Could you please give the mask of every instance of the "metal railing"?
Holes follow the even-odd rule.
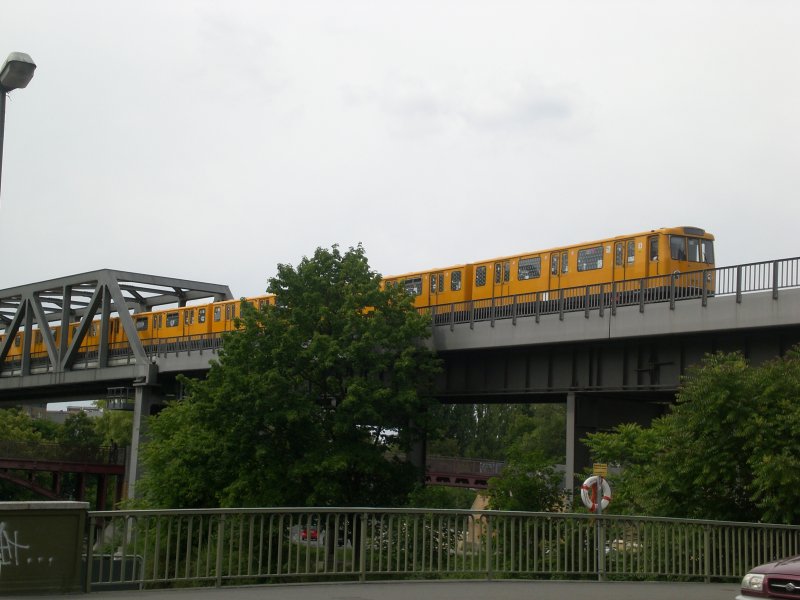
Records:
[[[755,565],[800,552],[800,527],[775,525],[605,515],[416,509],[251,509],[120,511],[89,512],[87,591],[124,585],[140,587],[209,586],[340,580],[450,578],[557,578],[588,579],[737,580]]]
[[[772,291],[773,298],[778,298],[779,290],[800,287],[800,258],[785,259],[709,269],[592,285],[529,293],[420,308],[419,312],[430,315],[434,325],[441,326],[504,319],[512,319],[515,324],[518,317],[535,317],[537,323],[542,315],[558,314],[562,320],[565,313],[583,311],[588,319],[590,311],[596,311],[602,317],[607,309],[614,316],[618,307],[638,305],[643,313],[645,305],[669,302],[672,309],[676,301],[699,299],[705,307],[710,298],[735,295],[738,303],[744,294]]]

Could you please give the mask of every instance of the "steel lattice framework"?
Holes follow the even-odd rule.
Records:
[[[148,311],[160,306],[184,306],[190,301],[208,299],[219,301],[234,298],[228,286],[159,276],[104,269],[86,273],[0,290],[0,332],[4,337],[0,345],[0,363],[5,359],[20,329],[29,332],[38,327],[53,372],[69,371],[77,357],[81,344],[93,324],[99,328],[98,368],[108,367],[109,346],[108,337],[111,315],[117,315],[124,330],[137,364],[148,363],[147,355],[136,331],[131,314]],[[31,335],[24,335],[21,374],[31,374]],[[57,344],[50,327],[51,322],[60,325],[62,332],[77,322],[78,326],[71,342],[66,335],[61,335]]]

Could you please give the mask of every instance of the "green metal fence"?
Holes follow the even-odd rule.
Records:
[[[461,578],[590,578],[607,579],[738,580],[751,566],[800,552],[800,527],[728,522],[560,513],[385,509],[256,509],[113,511],[89,512],[87,588],[216,586],[282,582],[384,579]]]

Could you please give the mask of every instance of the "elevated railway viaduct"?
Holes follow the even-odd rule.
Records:
[[[445,367],[438,383],[438,396],[443,402],[464,403],[503,402],[561,402],[567,405],[567,481],[588,462],[588,453],[579,440],[588,432],[608,429],[619,423],[633,421],[647,423],[673,400],[682,376],[708,352],[739,350],[755,364],[781,355],[800,340],[800,259],[792,258],[709,270],[702,279],[709,283],[701,288],[682,287],[679,273],[670,286],[651,290],[645,279],[622,295],[612,283],[596,294],[571,289],[547,296],[495,298],[491,302],[438,307],[432,312],[433,332],[427,343],[443,357]],[[45,338],[46,352],[38,356],[27,350],[18,361],[7,361],[0,350],[0,406],[104,398],[113,390],[111,401],[134,409],[134,441],[128,475],[128,495],[134,495],[141,418],[178,391],[175,383],[178,373],[202,376],[219,350],[221,339],[213,335],[169,338],[147,347],[138,340],[130,313],[202,299],[233,299],[227,286],[109,270],[102,270],[0,291],[0,326],[7,331],[79,320],[79,328],[99,327],[101,332],[109,327],[110,315],[118,314],[131,342],[120,348],[108,343],[87,349]]]

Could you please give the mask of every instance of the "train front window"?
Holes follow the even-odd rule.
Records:
[[[714,264],[715,261],[714,258],[713,241],[702,239],[701,242],[701,250],[702,252],[701,261],[707,264]]]
[[[670,235],[670,255],[673,260],[680,260],[684,261],[687,260],[686,251],[686,238],[683,236]]]

